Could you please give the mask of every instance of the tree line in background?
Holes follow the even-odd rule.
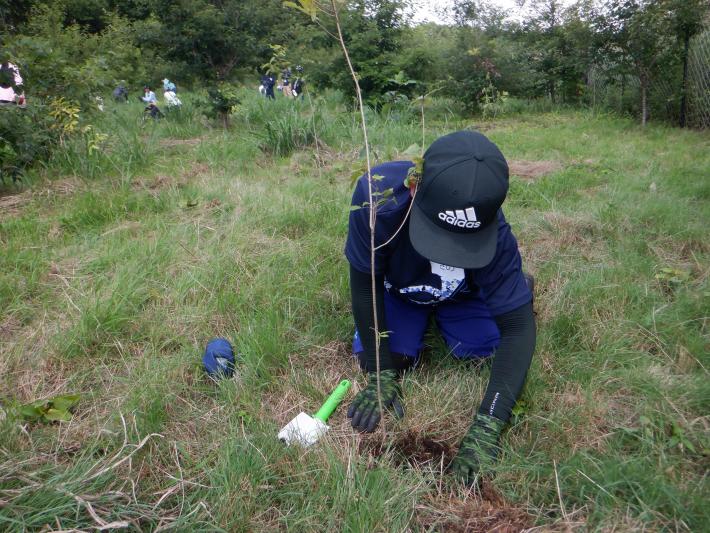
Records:
[[[341,0],[341,24],[367,102],[377,109],[433,92],[453,98],[471,112],[482,111],[511,99],[544,99],[550,103],[576,105],[594,103],[639,116],[645,124],[648,118],[672,120],[683,126],[687,124],[688,60],[691,40],[708,26],[708,1],[704,0],[580,0],[568,6],[557,0],[521,0],[515,17],[486,0],[458,0],[453,7],[453,24],[411,24],[408,0]],[[293,9],[285,9],[282,0],[0,0],[0,31],[3,51],[23,70],[26,91],[36,97],[62,96],[83,105],[95,94],[104,94],[123,79],[135,90],[168,76],[185,86],[204,87],[219,81],[257,82],[260,71],[302,64],[310,88],[334,87],[352,96],[352,83],[327,18],[316,23]],[[601,100],[591,81],[615,88]],[[670,88],[661,93],[652,90],[660,79]]]

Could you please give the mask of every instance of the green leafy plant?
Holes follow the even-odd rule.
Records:
[[[49,106],[49,114],[53,120],[52,128],[58,132],[60,145],[64,143],[66,137],[76,132],[79,126],[79,105],[62,97],[51,99]]]
[[[420,182],[423,174],[424,159],[419,156],[412,156],[411,159],[414,163],[414,166],[410,167],[404,182],[405,186],[409,188],[412,191],[414,191]]]
[[[217,86],[213,87],[208,90],[208,98],[200,103],[204,113],[207,117],[220,120],[225,128],[229,127],[229,116],[236,111],[241,101],[236,87],[226,83],[222,83]]]
[[[278,75],[281,71],[289,66],[287,58],[286,59],[287,49],[284,45],[272,44],[270,47],[272,51],[272,56],[267,63],[260,66],[261,70],[273,74]]]
[[[72,414],[70,411],[80,399],[80,394],[71,394],[69,395],[62,395],[49,399],[36,401],[26,404],[20,405],[17,409],[18,417],[25,421],[30,423],[39,422],[45,423],[71,420]]]
[[[403,71],[399,71],[393,78],[390,78],[386,81],[395,88],[385,92],[383,98],[383,104],[380,111],[385,115],[393,111],[397,111],[401,114],[404,112],[413,112],[410,105],[411,99],[411,92],[419,83],[417,80],[409,79]]]
[[[676,287],[690,280],[690,272],[674,268],[664,267],[655,275],[655,278],[666,285],[672,288]]]
[[[59,142],[59,129],[51,127],[53,123],[53,117],[49,115],[47,107],[37,102],[31,106],[25,109],[13,107],[0,110],[0,178],[11,177],[18,180],[28,167],[39,161],[47,160]]]
[[[492,81],[489,73],[486,73],[486,79],[487,83],[481,93],[480,106],[483,116],[487,118],[493,118],[503,113],[509,94],[505,91],[499,91]]]

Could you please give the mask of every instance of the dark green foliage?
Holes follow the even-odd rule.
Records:
[[[297,15],[282,7],[280,0],[227,0],[218,2],[205,0],[178,1],[170,0],[146,0],[148,12],[142,21],[138,37],[141,47],[159,52],[172,66],[172,71],[177,79],[208,80],[230,80],[236,68],[242,72],[251,71],[266,61],[271,53],[268,44],[278,42],[289,43],[297,27],[293,21]]]
[[[220,120],[225,127],[229,127],[229,115],[235,111],[240,101],[235,87],[225,84],[220,84],[219,86],[213,87],[208,89],[208,97],[199,103],[201,106],[205,115],[210,118]]]
[[[402,70],[399,57],[402,47],[403,39],[408,30],[403,12],[404,2],[397,0],[359,0],[348,4],[348,8],[341,11],[340,18],[343,34],[353,66],[358,74],[360,86],[364,97],[369,105],[378,108],[386,101],[385,96],[386,91],[397,89],[397,84],[390,81]],[[316,53],[323,58],[311,64],[306,63],[310,78],[316,85],[336,87],[350,97],[355,97],[355,91],[345,59],[336,40],[306,35],[301,40],[310,39],[310,46],[318,45],[323,49]],[[324,19],[323,23],[332,34],[336,33],[332,20]]]
[[[47,160],[59,139],[58,131],[50,127],[53,122],[46,107],[40,104],[35,104],[24,109],[14,106],[0,107],[0,174],[2,178],[11,177],[15,179],[20,177],[25,169],[37,161]]]
[[[148,68],[154,63],[151,51],[141,51],[135,44],[136,32],[128,21],[117,16],[111,16],[109,24],[101,34],[88,33],[78,25],[64,26],[65,12],[61,4],[40,5],[33,10],[33,15],[21,33],[11,36],[7,44],[11,56],[19,67],[24,80],[24,89],[32,106],[36,103],[38,97],[60,96],[76,101],[85,108],[91,105],[94,96],[108,93],[121,80],[129,80],[129,88],[135,90],[139,82],[147,79]]]
[[[97,33],[105,29],[109,22],[109,0],[65,0],[66,11],[65,12],[65,23],[68,25],[77,24],[88,31],[93,33]]]
[[[32,0],[0,0],[0,35],[11,32],[21,23],[27,20],[29,15],[31,6],[36,2]]]

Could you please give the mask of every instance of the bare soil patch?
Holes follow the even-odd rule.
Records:
[[[527,160],[508,160],[509,174],[528,180],[534,180],[562,169],[563,167],[560,162],[548,160],[535,161]]]
[[[417,467],[427,463],[436,465],[441,464],[445,467],[453,460],[455,453],[451,445],[435,436],[422,434],[411,429],[399,435],[390,435],[386,442],[380,432],[368,438],[364,438],[359,442],[358,451],[362,454],[367,454],[376,459],[384,455],[390,455],[396,464],[400,465]]]
[[[507,502],[499,492],[488,482],[483,482],[478,492],[470,498],[462,499],[452,494],[443,494],[432,496],[416,507],[416,520],[423,530],[458,533],[518,533],[529,528],[533,525],[532,517],[523,509],[514,506]]]

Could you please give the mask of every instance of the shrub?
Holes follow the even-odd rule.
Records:
[[[226,129],[229,125],[229,116],[236,111],[241,101],[239,97],[237,88],[226,83],[222,83],[215,87],[208,89],[207,98],[200,100],[198,105],[202,108],[203,113],[209,118],[219,120]]]
[[[14,106],[0,108],[0,177],[10,176],[14,179],[19,178],[26,169],[35,162],[47,159],[59,141],[59,130],[52,127],[54,121],[49,113],[49,109],[41,103],[35,102],[32,106],[21,108]]]
[[[135,29],[129,21],[118,16],[112,16],[105,30],[97,34],[88,33],[77,25],[65,26],[64,9],[61,2],[35,5],[32,15],[21,33],[10,36],[4,44],[9,54],[19,66],[24,79],[24,87],[30,105],[34,105],[36,99],[61,96],[77,103],[85,109],[94,105],[94,96],[103,94],[112,89],[119,80],[148,80],[148,68],[159,68],[150,50],[140,50],[135,43]]]

